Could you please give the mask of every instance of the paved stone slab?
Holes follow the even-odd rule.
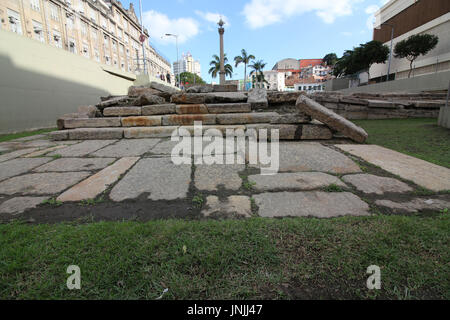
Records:
[[[209,113],[217,114],[220,113],[246,113],[251,112],[251,105],[248,103],[230,103],[226,104],[208,104],[207,107]]]
[[[25,173],[30,170],[46,163],[52,160],[52,158],[32,158],[28,159],[22,158],[14,159],[1,163],[0,164],[0,181],[4,180],[11,177]]]
[[[279,116],[278,113],[272,112],[257,112],[259,113],[254,112],[254,113],[221,114],[217,114],[217,123],[225,125],[240,124],[263,123],[270,123],[274,119],[275,119]]]
[[[202,132],[203,136],[224,136],[225,138],[228,129],[232,130],[232,132],[230,132],[230,135],[237,136],[241,136],[245,134],[244,130],[245,131],[246,127],[243,125],[202,125]],[[183,129],[188,131],[191,136],[194,136],[194,126],[180,126],[179,130],[181,131]],[[179,135],[183,135],[185,134],[181,134]]]
[[[171,100],[172,103],[181,104],[205,104],[224,103],[232,103],[247,102],[247,94],[242,92],[214,92],[210,93],[180,93],[172,95]]]
[[[363,143],[366,140],[368,136],[367,132],[363,129],[357,126],[352,122],[351,122],[311,99],[303,95],[298,98],[296,105],[300,111],[305,113],[329,126],[331,128],[341,133],[357,142]]]
[[[163,104],[161,105],[157,105],[143,106],[142,109],[142,115],[144,116],[157,115],[174,114],[176,111],[176,105],[174,104]]]
[[[309,216],[321,218],[327,218],[350,215],[353,216],[365,216],[369,215],[369,205],[353,194],[348,192],[337,192],[333,193],[323,192],[280,192],[278,193],[266,193],[253,195],[256,204],[259,208],[259,215],[263,217],[275,217],[300,216],[304,217]]]
[[[280,172],[292,172],[315,171],[327,172],[336,174],[353,173],[358,173],[362,171],[356,163],[346,156],[336,151],[317,143],[303,142],[279,142],[279,160]]]
[[[415,213],[424,210],[431,210],[438,211],[446,209],[450,209],[450,201],[447,199],[434,198],[434,199],[419,198],[415,198],[407,202],[396,202],[389,200],[378,200],[374,203],[379,206],[388,208],[392,209],[394,213]]]
[[[375,145],[335,145],[340,149],[352,154],[380,167],[385,170],[397,175],[404,179],[412,181],[417,184],[430,190],[439,191],[450,190],[450,169],[430,163],[426,161],[409,156],[386,148]]]
[[[122,126],[125,127],[144,127],[157,126],[161,126],[162,121],[161,116],[139,116],[135,117],[126,117],[121,119]]]
[[[119,128],[83,128],[68,130],[69,139],[76,140],[100,140],[119,139],[123,138],[124,132],[123,128]]]
[[[252,175],[248,177],[249,182],[254,183],[253,189],[260,191],[271,191],[292,189],[303,190],[312,190],[325,187],[334,184],[341,187],[346,187],[345,183],[335,176],[319,172],[300,172],[296,173],[280,173],[273,175]]]
[[[356,174],[354,175],[347,175],[343,177],[344,181],[351,184],[356,187],[360,191],[370,194],[373,193],[381,195],[388,192],[397,193],[403,193],[413,191],[413,189],[406,184],[396,179],[391,178],[387,177],[382,177],[369,174]]]
[[[37,134],[39,135],[35,135],[19,138],[13,140],[11,141],[18,142],[23,142],[35,140],[41,139],[45,139],[46,138],[46,134]]]
[[[80,143],[70,146],[61,150],[58,150],[49,154],[51,156],[56,155],[60,155],[63,157],[81,157],[85,156],[110,144],[116,142],[116,140],[94,140],[90,141],[84,141]]]
[[[108,188],[108,186],[112,184],[133,165],[140,159],[137,157],[126,157],[119,160],[115,163],[76,185],[59,196],[57,200],[62,202],[73,201],[78,201],[90,199],[94,199]]]
[[[195,171],[195,179],[194,177],[195,186],[198,190],[207,191],[217,191],[220,186],[228,190],[238,190],[242,184],[242,180],[237,172],[245,170],[245,165],[230,165],[218,164],[208,165],[204,164],[202,165],[197,165]]]
[[[34,169],[33,172],[65,172],[86,171],[99,170],[104,168],[116,160],[115,158],[61,158],[45,164],[41,166]]]
[[[26,148],[28,149],[23,149],[10,152],[0,155],[0,163],[3,162],[19,157],[24,155],[29,154],[37,150],[37,148]]]
[[[0,194],[12,195],[16,193],[26,195],[49,195],[58,193],[77,183],[91,174],[88,172],[70,172],[68,173],[38,173],[28,174],[11,178],[0,183]]]
[[[119,127],[121,126],[121,122],[120,118],[90,118],[86,119],[65,119],[64,122],[64,128],[68,129],[79,128],[90,128],[113,127]]]
[[[36,207],[44,201],[48,199],[48,197],[16,197],[2,203],[0,206],[0,213],[7,214],[12,214],[14,215],[22,213],[25,211]]]
[[[158,139],[139,139],[135,140],[122,140],[112,145],[110,145],[90,155],[92,156],[99,157],[129,157],[140,156],[150,151],[160,140]]]
[[[147,138],[158,138],[171,137],[173,132],[178,129],[178,126],[167,126],[163,127],[140,127],[124,128],[124,136],[126,139]]]
[[[23,145],[24,148],[28,148],[39,147],[39,148],[46,147],[54,146],[55,144],[53,141],[40,139],[38,140],[34,140],[27,142],[26,141]]]
[[[53,147],[52,147],[41,150],[36,151],[32,153],[26,155],[23,157],[28,158],[39,157],[44,155],[50,152],[61,149],[67,147],[63,145],[58,145]]]
[[[108,107],[110,108],[105,108],[103,111],[103,115],[106,117],[114,116],[112,117],[121,116],[137,116],[141,115],[141,107]]]
[[[271,134],[273,130],[278,130],[278,140],[326,140],[331,139],[333,135],[330,129],[326,126],[319,124],[247,124],[245,129],[252,129],[257,130],[256,133],[251,135],[259,138],[261,134],[261,129],[267,130],[267,134],[268,140],[272,138]],[[247,135],[250,135],[249,131]]]
[[[144,193],[149,193],[148,199],[155,200],[172,200],[185,198],[187,195],[191,178],[191,165],[177,165],[173,164],[170,158],[144,158],[139,161],[112,190],[109,197],[114,201],[122,201],[128,199],[133,199],[138,197]]]
[[[270,123],[277,124],[287,124],[310,123],[312,119],[311,118],[310,116],[300,113],[290,113],[286,114],[278,114],[278,116],[273,118]]]
[[[166,115],[162,117],[162,123],[164,126],[185,125],[194,125],[195,120],[196,121],[200,121],[205,125],[211,125],[216,123],[216,115],[212,114],[188,114],[184,115]]]
[[[249,197],[245,196],[230,196],[224,201],[220,201],[217,196],[208,196],[206,200],[206,205],[202,212],[205,217],[214,216],[219,216],[223,214],[230,217],[240,216],[247,217],[251,217],[251,202]]]
[[[176,108],[176,113],[179,114],[207,114],[208,112],[208,110],[205,104],[189,104],[187,105],[177,105]]]

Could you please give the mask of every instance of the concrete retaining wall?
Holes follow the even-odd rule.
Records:
[[[69,113],[76,112],[78,106],[99,103],[99,96],[114,95],[125,95],[129,86],[133,85],[136,76],[113,67],[100,64],[82,57],[26,37],[21,36],[0,29],[0,134],[18,132],[48,127],[55,127],[55,122],[58,116]]]
[[[438,121],[438,125],[442,127],[450,129],[450,107],[442,107],[440,110]]]

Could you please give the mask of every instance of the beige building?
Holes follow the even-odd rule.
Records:
[[[126,10],[119,1],[111,0],[0,0],[0,29],[8,30],[84,57],[125,71],[138,74],[143,72],[143,52],[140,40],[141,28],[132,4]],[[148,30],[144,30],[145,50],[148,73],[152,76],[169,73],[174,80],[170,63],[155,50],[149,43]]]

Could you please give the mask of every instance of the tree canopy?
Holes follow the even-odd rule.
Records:
[[[205,84],[206,82],[199,76],[193,73],[188,72],[184,72],[179,75],[180,81],[180,82],[184,83],[195,84],[193,83],[200,84]],[[178,79],[178,74],[177,77]],[[194,80],[195,78],[195,82]]]
[[[216,78],[218,73],[220,72],[220,59],[218,55],[213,55],[213,59],[210,63],[211,68],[209,69],[208,73],[211,74],[212,78]],[[232,77],[233,71],[233,67],[229,64],[227,63],[228,59],[226,54],[224,54],[224,62],[225,76]]]
[[[323,61],[324,62],[329,66],[334,66],[336,63],[338,59],[336,53],[330,53],[324,56]]]

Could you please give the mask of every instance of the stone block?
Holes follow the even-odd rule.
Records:
[[[120,127],[121,123],[120,118],[87,118],[85,119],[65,119],[64,122],[64,128],[70,129],[79,128],[89,128],[112,127]]]
[[[124,128],[124,136],[126,139],[147,138],[154,138],[171,137],[173,132],[178,129],[178,126],[168,126],[164,127],[142,127]]]
[[[241,124],[262,123],[270,123],[271,121],[279,116],[278,113],[272,112],[262,112],[258,113],[254,112],[254,113],[221,114],[217,114],[217,124]]]
[[[81,128],[77,129],[69,130],[69,140],[100,140],[119,139],[123,138],[123,128]]]
[[[206,105],[202,104],[188,104],[186,105],[177,105],[176,108],[176,113],[179,114],[207,114],[208,112]]]
[[[163,126],[184,125],[194,125],[195,120],[196,121],[200,121],[205,125],[209,125],[216,124],[216,115],[210,114],[190,114],[186,115],[167,115],[162,117],[162,122]]]
[[[146,93],[147,94],[143,94],[138,97],[133,104],[133,105],[137,106],[152,105],[164,104],[166,100],[164,98],[157,95]]]
[[[69,138],[69,131],[67,130],[57,130],[59,131],[54,131],[49,133],[49,136],[51,140],[56,141],[68,140]]]
[[[121,118],[121,123],[123,127],[145,127],[156,126],[160,126],[162,122],[162,117],[160,116],[138,116],[136,117],[131,117]]]
[[[123,116],[140,116],[142,111],[142,108],[137,106],[128,106],[124,107],[110,107],[106,108],[103,110],[103,114],[105,117],[109,117],[114,116],[112,117]]]
[[[257,88],[249,89],[247,103],[250,103],[252,110],[261,109],[267,109],[268,107],[268,102],[267,93],[266,89]]]
[[[95,117],[98,110],[95,106],[79,106],[78,109],[78,113],[81,114],[86,114],[89,118],[93,118]]]
[[[215,114],[222,113],[242,113],[251,112],[251,105],[248,103],[231,103],[225,104],[221,103],[223,104],[210,104],[206,105],[209,113]]]
[[[171,114],[176,113],[176,105],[174,104],[160,104],[162,105],[157,105],[143,106],[142,109],[142,115],[145,116],[154,115],[158,115]]]

